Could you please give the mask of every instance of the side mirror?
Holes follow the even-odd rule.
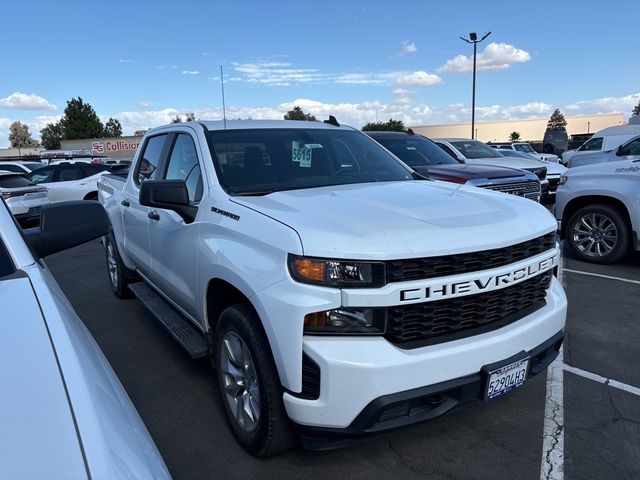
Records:
[[[44,205],[41,211],[39,227],[23,230],[25,241],[35,254],[41,258],[90,241],[108,234],[109,230],[109,219],[102,205],[94,201],[70,201]]]
[[[144,206],[153,207],[175,211],[188,223],[192,222],[195,218],[197,208],[190,204],[188,191],[184,180],[149,180],[141,183],[139,195],[139,203]]]

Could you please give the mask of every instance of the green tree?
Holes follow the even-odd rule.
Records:
[[[283,118],[286,120],[295,120],[312,121],[316,121],[316,116],[306,113],[298,106],[294,106],[294,108],[286,113]]]
[[[520,140],[521,139],[521,135],[516,130],[509,135],[509,141],[512,142],[516,142]]]
[[[363,131],[405,131],[405,126],[401,120],[393,120],[391,117],[388,122],[370,122],[364,125],[362,128]]]
[[[40,146],[38,142],[32,138],[27,125],[22,123],[17,120],[10,125],[9,138],[10,143],[12,148],[36,148]]]
[[[632,116],[640,116],[640,100],[637,105],[634,108],[632,112]]]
[[[105,124],[103,134],[104,137],[118,137],[122,136],[122,126],[118,120],[110,117],[108,121]]]
[[[195,113],[191,112],[189,112],[185,114],[185,121],[187,122],[191,122],[196,120]]]
[[[104,131],[104,127],[93,108],[89,103],[85,103],[80,96],[67,101],[67,105],[60,123],[66,140],[77,139],[85,139],[101,137]]]
[[[60,143],[64,138],[64,134],[60,122],[53,123],[47,124],[44,128],[40,130],[41,140],[42,145],[45,149],[50,150],[60,149]]]
[[[182,118],[178,115],[177,114],[175,118],[171,120],[171,123],[182,123]]]
[[[559,109],[555,109],[550,118],[547,124],[547,130],[561,130],[566,129],[567,122],[564,116]]]

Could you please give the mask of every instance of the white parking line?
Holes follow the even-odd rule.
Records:
[[[540,475],[541,480],[564,480],[564,415],[563,392],[563,348],[561,348],[557,357],[548,368],[547,373],[546,396],[543,433],[543,445]],[[563,259],[561,259],[558,274],[559,280],[563,283]]]
[[[568,269],[565,268],[564,271],[571,273],[597,277],[625,282],[635,284],[640,284],[640,280],[635,280],[612,276],[583,271]]]
[[[616,388],[630,393],[635,395],[640,396],[640,388],[636,387],[608,378],[601,376],[597,374],[580,369],[576,367],[571,366],[567,364],[564,364],[564,370],[582,377]]]

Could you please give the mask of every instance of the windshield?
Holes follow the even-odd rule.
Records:
[[[230,193],[259,195],[284,190],[311,188],[335,185],[371,182],[405,181],[413,179],[411,172],[379,146],[376,142],[357,131],[325,129],[302,128],[298,129],[257,129],[216,131],[208,133],[208,140],[217,173],[222,183]]]
[[[415,166],[445,164],[460,164],[434,143],[426,138],[419,136],[412,136],[406,135],[393,137],[375,136],[372,137],[408,165],[413,167]]]
[[[497,151],[503,156],[508,157],[512,157],[530,159],[528,160],[535,159],[529,154],[518,151],[511,150],[505,149],[498,149]]]
[[[525,143],[526,144],[515,144],[513,145],[516,151],[528,153],[536,153],[535,151],[529,144]]]
[[[462,141],[452,141],[451,143],[468,159],[491,158],[502,158],[502,155],[494,149],[479,141],[471,140],[466,140]]]

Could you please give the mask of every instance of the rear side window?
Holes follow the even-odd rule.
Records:
[[[34,184],[24,177],[20,175],[7,175],[5,176],[0,176],[0,188],[15,188],[26,187]]]
[[[590,139],[581,146],[579,150],[582,151],[598,151],[602,149],[603,139],[602,137],[595,137]]]
[[[138,185],[143,181],[157,178],[157,171],[162,155],[163,150],[167,135],[163,134],[152,137],[148,139],[144,147],[140,161],[138,163],[134,177]]]
[[[194,142],[190,134],[177,134],[168,163],[165,179],[177,179],[185,181],[189,194],[189,198],[191,202],[196,202],[200,200],[202,196],[202,181],[201,172]]]

